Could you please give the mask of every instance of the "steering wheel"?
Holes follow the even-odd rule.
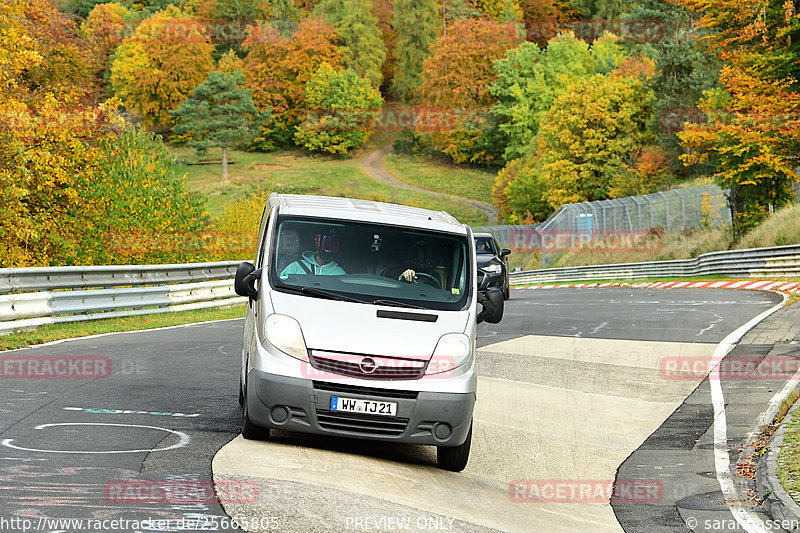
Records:
[[[421,272],[416,272],[415,274],[417,277],[422,276],[429,279],[434,282],[433,286],[441,290],[442,288],[442,284],[440,280],[433,276],[429,274]]]

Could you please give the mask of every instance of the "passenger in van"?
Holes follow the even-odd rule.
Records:
[[[280,277],[284,278],[289,275],[294,274],[327,275],[342,275],[346,274],[345,270],[339,266],[335,260],[340,246],[340,239],[334,236],[333,233],[318,233],[314,240],[315,246],[314,250],[310,250],[303,252],[302,257],[290,264],[280,272]]]

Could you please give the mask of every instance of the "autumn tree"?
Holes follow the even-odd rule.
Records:
[[[312,151],[325,152],[333,154],[345,154],[351,149],[362,145],[368,138],[373,117],[381,108],[383,101],[378,90],[371,86],[370,82],[349,69],[338,71],[324,63],[306,86],[304,97],[309,107],[304,120],[297,129],[295,139],[298,144]]]
[[[733,214],[734,233],[739,235],[757,225],[774,210],[787,204],[795,197],[791,186],[798,180],[794,172],[796,154],[800,151],[800,80],[800,52],[797,45],[800,34],[800,17],[793,2],[766,3],[749,0],[738,2],[727,0],[680,0],[701,15],[700,25],[710,31],[706,39],[723,65],[720,75],[721,88],[706,92],[699,108],[706,114],[707,123],[690,125],[678,135],[684,146],[691,151],[684,156],[684,163],[691,164],[712,160],[716,168],[715,179],[722,187],[730,189],[729,201]]]
[[[502,149],[498,131],[489,112],[490,107],[496,102],[488,87],[497,78],[491,64],[518,43],[519,38],[513,25],[499,23],[486,18],[457,20],[436,43],[433,55],[424,62],[422,72],[422,87],[420,93],[423,102],[445,118],[442,125],[431,133],[434,146],[449,156],[457,163],[493,164],[501,155]]]
[[[132,36],[126,38],[118,48],[111,67],[111,83],[115,92],[130,110],[141,117],[144,124],[150,126],[157,124],[168,127],[173,123],[169,112],[177,108],[189,95],[194,88],[205,79],[213,67],[212,52],[213,48],[201,24],[172,5],[164,10],[143,21]]]
[[[382,85],[383,77],[381,70],[387,54],[387,50],[382,38],[377,19],[372,12],[371,0],[321,0],[314,9],[314,15],[323,19],[331,25],[342,42],[342,61],[345,67],[353,70],[357,75],[367,79],[376,89]]]
[[[94,66],[101,78],[106,75],[110,66],[111,55],[126,36],[126,32],[133,27],[128,18],[130,14],[127,8],[118,3],[96,4],[81,26],[81,30],[92,53]]]
[[[227,148],[247,144],[251,142],[261,122],[266,118],[253,105],[249,89],[243,88],[244,75],[238,71],[231,73],[219,71],[212,71],[206,80],[195,88],[191,96],[184,101],[172,114],[177,121],[173,130],[174,135],[187,138],[187,143],[194,148],[202,155],[211,147],[218,147],[222,149],[222,179],[228,179],[228,165]]]
[[[330,25],[318,19],[309,18],[302,21],[294,34],[289,37],[284,36],[269,24],[253,29],[243,45],[248,52],[244,60],[245,85],[251,89],[253,102],[260,111],[271,109],[271,121],[264,125],[255,145],[258,149],[267,150],[293,143],[295,129],[307,104],[304,99],[305,86],[324,62],[335,68],[341,67],[341,55],[336,44],[337,36]]]
[[[411,100],[422,85],[421,78],[422,64],[431,55],[433,47],[441,30],[437,0],[398,0],[394,5],[394,14],[393,25],[397,33],[397,43],[395,53],[397,63],[392,83],[392,93],[398,98],[405,101]]]
[[[643,53],[655,61],[655,74],[651,83],[656,99],[654,103],[654,118],[651,124],[670,166],[670,172],[685,178],[707,176],[713,172],[713,166],[709,163],[687,167],[678,158],[684,151],[677,136],[686,123],[700,123],[705,120],[703,114],[698,108],[698,103],[704,92],[718,86],[720,62],[703,44],[699,38],[708,33],[705,29],[697,27],[698,14],[677,2],[665,2],[661,0],[639,0],[623,18],[637,24],[646,20],[649,27],[647,35],[659,36],[635,46]]]
[[[397,46],[397,31],[393,25],[395,0],[372,0],[372,12],[376,19],[381,35],[381,40],[384,44],[386,48],[386,55],[381,68],[382,78],[382,84],[390,82],[394,74],[397,60],[395,53]]]
[[[546,199],[554,209],[562,204],[607,199],[611,189],[624,170],[624,166],[639,149],[653,142],[647,124],[650,119],[653,96],[640,77],[609,76],[597,74],[587,78],[577,78],[553,104],[542,122],[538,151],[541,156],[541,169],[548,188]]]
[[[84,221],[90,219],[93,209],[82,196],[82,180],[95,176],[99,154],[94,145],[96,139],[106,134],[104,111],[93,106],[92,90],[86,84],[89,71],[85,48],[77,40],[77,29],[73,21],[48,0],[10,1],[0,4],[0,87],[4,94],[0,101],[0,213],[0,267],[47,265],[60,260],[75,262],[80,255],[80,240],[86,229]]]
[[[421,94],[426,102],[440,108],[466,107],[471,109],[486,108],[495,102],[487,86],[497,78],[492,66],[493,61],[502,57],[510,49],[518,43],[519,39],[513,26],[502,24],[486,19],[466,19],[457,21],[448,29],[448,33],[440,37],[433,49],[433,55],[424,62],[422,72],[422,87]]]

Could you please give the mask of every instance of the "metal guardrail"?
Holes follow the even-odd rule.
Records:
[[[786,246],[715,252],[704,254],[692,259],[570,267],[544,269],[510,273],[511,284],[528,284],[573,281],[631,279],[671,277],[688,277],[709,275],[721,275],[733,277],[800,277],[800,244]]]
[[[187,264],[112,266],[51,267],[11,269],[0,269],[0,334],[50,323],[59,323],[188,310],[245,303],[247,299],[237,296],[233,290],[233,281],[238,262],[224,262]]]
[[[233,280],[238,262],[227,262],[167,265],[56,267],[13,269],[0,269],[0,334],[47,324],[179,311],[244,303],[248,299],[234,295]],[[634,279],[712,275],[739,277],[777,277],[800,276],[800,245],[706,253],[694,259],[545,269],[510,273],[512,284],[522,284],[609,279]]]

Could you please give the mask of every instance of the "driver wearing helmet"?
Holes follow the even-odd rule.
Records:
[[[333,234],[330,230],[329,232],[321,233],[316,234],[314,241],[314,250],[310,250],[303,252],[301,258],[295,261],[282,270],[279,276],[283,279],[289,275],[294,274],[327,275],[343,275],[347,273],[340,267],[335,260],[340,246],[340,239]]]

